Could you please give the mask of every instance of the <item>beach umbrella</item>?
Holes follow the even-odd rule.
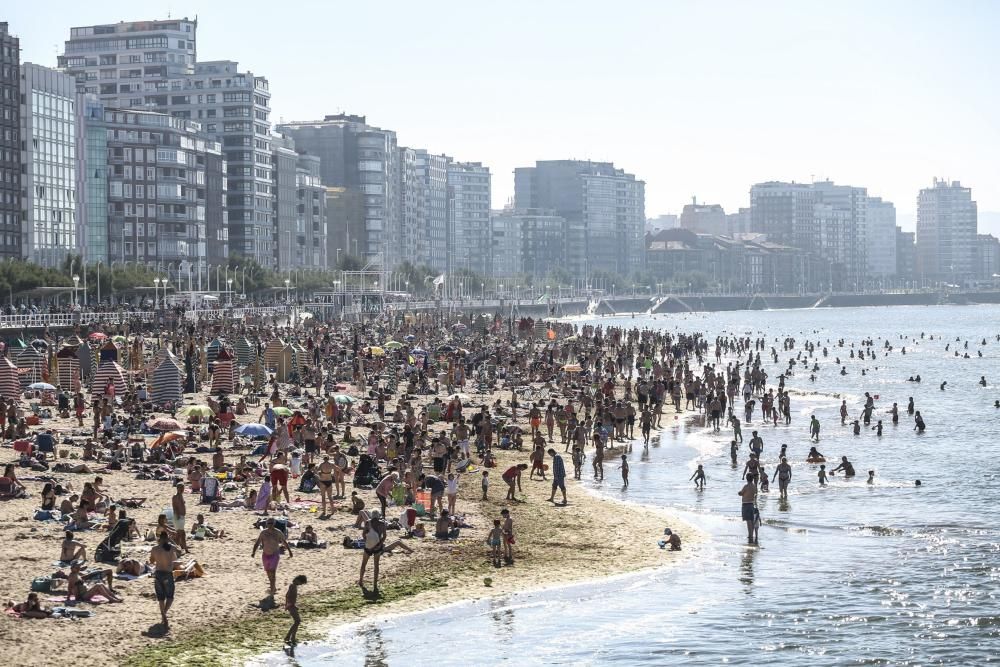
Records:
[[[386,349],[393,350],[399,349],[404,345],[397,341],[391,340],[384,343],[383,347]]]
[[[160,417],[147,422],[147,426],[153,430],[166,431],[172,431],[183,430],[182,424],[175,419],[164,417]]]
[[[334,396],[335,402],[343,404],[353,404],[357,399],[347,395],[339,394]]]
[[[451,328],[457,331],[466,330],[467,326],[463,323],[460,322],[453,324]]]
[[[425,350],[419,347],[417,347],[411,349],[411,354],[417,354],[419,355],[426,354]]]
[[[567,364],[563,366],[562,370],[568,372],[574,373],[578,372],[582,372],[582,367],[578,364]]]
[[[404,340],[408,341],[406,342],[412,342],[414,339],[415,341],[415,336],[411,334],[404,336]]]
[[[453,346],[446,344],[439,346],[437,349],[438,352],[451,352],[455,350]]]
[[[187,432],[183,431],[170,431],[162,433],[150,442],[148,446],[154,447],[169,443],[169,442],[187,437]]]
[[[196,416],[201,417],[211,417],[215,415],[214,409],[206,405],[191,405],[189,406],[185,406],[178,410],[178,414],[188,417]]]
[[[293,415],[293,411],[286,407],[274,407],[273,410],[274,414],[280,416],[285,417],[289,417]]]
[[[57,388],[51,384],[43,382],[36,382],[29,385],[28,389],[40,391],[53,391]]]
[[[94,332],[88,335],[88,339],[94,341],[101,341],[107,338],[106,334],[99,332]]]
[[[379,346],[372,346],[367,348],[368,352],[373,356],[385,356],[385,349]]]
[[[264,424],[256,423],[249,423],[238,426],[235,431],[238,434],[251,437],[268,437],[272,434],[272,430]]]

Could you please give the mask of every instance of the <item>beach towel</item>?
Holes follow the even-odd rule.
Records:
[[[255,510],[265,510],[268,505],[270,496],[271,488],[269,480],[265,478],[265,479],[262,483],[258,493],[255,505]]]

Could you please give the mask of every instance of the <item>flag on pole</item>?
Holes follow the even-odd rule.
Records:
[[[439,286],[443,284],[445,280],[445,274],[443,273],[433,280],[433,284],[435,287]]]

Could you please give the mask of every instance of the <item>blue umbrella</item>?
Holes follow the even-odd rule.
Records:
[[[36,382],[28,386],[28,389],[32,390],[45,391],[53,391],[57,388],[49,383],[41,382]]]
[[[249,423],[239,426],[236,430],[237,434],[255,437],[269,437],[272,433],[272,429],[263,424],[257,423]]]

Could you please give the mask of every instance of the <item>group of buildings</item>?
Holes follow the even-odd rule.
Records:
[[[277,271],[336,268],[348,254],[370,266],[391,270],[406,262],[444,273],[465,269],[487,277],[526,271],[544,274],[555,264],[579,275],[601,270],[625,273],[643,264],[644,184],[608,163],[555,161],[517,170],[514,208],[498,213],[491,210],[492,175],[488,167],[419,148],[400,146],[395,132],[369,124],[364,116],[337,114],[318,120],[272,124],[268,79],[231,61],[202,62],[197,59],[197,21],[185,18],[73,27],[56,69],[20,61],[18,39],[0,22],[2,132],[0,148],[0,258],[23,258],[44,266],[60,266],[70,254],[81,254],[87,263],[135,262],[174,270],[178,276],[200,276],[236,255]]]
[[[1000,274],[1000,242],[977,232],[976,205],[968,188],[939,180],[919,194],[917,234],[904,232],[897,226],[894,206],[861,188],[824,181],[809,184],[768,182],[752,186],[749,207],[727,215],[721,206],[692,203],[678,216],[662,216],[646,225],[644,182],[607,162],[553,160],[514,170],[514,200],[503,210],[492,210],[492,174],[486,165],[399,144],[395,132],[369,124],[364,116],[342,114],[272,125],[268,79],[233,62],[197,60],[197,21],[184,18],[73,27],[55,69],[20,61],[19,40],[0,22],[0,258],[22,258],[44,266],[60,266],[71,253],[91,264],[132,262],[165,268],[179,277],[205,275],[234,255],[278,271],[337,268],[348,255],[383,271],[408,263],[446,274],[464,270],[494,279],[552,275],[583,285],[596,273],[629,278],[640,272],[664,282],[699,274],[719,288],[760,291],[855,289],[920,280],[962,282]]]
[[[1000,240],[991,235],[978,234],[977,206],[970,189],[956,182],[935,179],[930,187],[919,191],[916,232],[904,232],[897,224],[894,204],[869,194],[866,188],[834,184],[828,180],[810,183],[766,182],[753,185],[750,192],[750,207],[727,214],[721,206],[692,202],[677,216],[663,216],[649,221],[646,242],[647,269],[661,281],[698,275],[718,286],[737,292],[745,290],[783,292],[880,289],[944,284],[965,286],[980,281],[996,282],[1000,275]]]

